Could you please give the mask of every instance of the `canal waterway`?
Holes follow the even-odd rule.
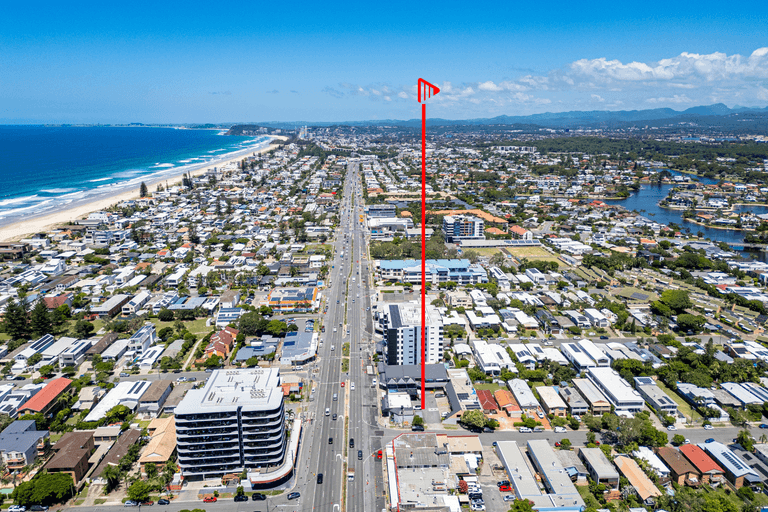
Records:
[[[734,230],[709,228],[685,221],[682,216],[682,211],[662,208],[657,204],[669,195],[669,190],[679,185],[669,184],[649,184],[641,186],[638,192],[633,192],[629,198],[622,200],[606,200],[605,203],[620,205],[631,211],[636,211],[640,214],[656,222],[667,225],[674,223],[684,229],[689,228],[691,233],[703,232],[705,238],[715,241],[723,241],[737,249],[741,249],[746,232]],[[757,214],[768,213],[768,206],[738,206],[736,211],[751,211]],[[768,262],[768,252],[743,251],[742,255],[747,258],[755,258]],[[695,179],[705,184],[715,184],[719,181],[703,177],[696,177]],[[673,175],[682,174],[669,170]]]

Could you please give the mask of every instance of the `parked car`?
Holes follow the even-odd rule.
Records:
[[[677,429],[675,425],[669,425],[668,427],[667,425],[667,430],[670,431],[676,431]]]
[[[134,507],[138,506],[138,503],[132,500],[128,500],[124,502],[124,507]]]
[[[508,486],[510,485],[510,481],[508,480],[505,480],[497,482],[497,487],[500,487],[505,485]]]
[[[711,443],[715,442],[715,439],[713,438],[709,438],[705,440],[705,443]]]
[[[30,511],[37,512],[44,512],[50,509],[48,508],[50,507],[43,505],[33,505],[30,507]]]
[[[208,503],[212,503],[217,502],[217,498],[215,497],[205,497],[203,500],[203,502]]]
[[[425,428],[421,425],[413,425],[412,427],[412,431],[423,432],[424,432]]]
[[[566,431],[565,427],[561,427],[559,426],[560,427],[555,427],[554,430],[555,433],[565,433]]]
[[[261,493],[253,493],[251,497],[252,501],[264,501],[268,498],[267,497],[265,494]]]
[[[8,512],[26,512],[26,507],[19,505],[12,505],[8,508]]]
[[[290,500],[297,499],[300,497],[300,493],[298,492],[292,492],[287,495],[287,499]]]
[[[170,504],[170,501],[166,499],[159,499],[157,503],[159,504],[157,505],[166,505]]]
[[[149,501],[142,502],[138,505],[143,506],[152,506],[154,505],[154,501],[148,500]]]
[[[768,429],[768,424],[763,423],[759,425],[759,428],[762,429]]]
[[[245,495],[238,495],[234,497],[234,502],[246,502],[248,501],[248,497]]]
[[[519,430],[520,433],[531,433],[532,431],[530,428],[526,427],[520,427]]]
[[[511,492],[511,488],[509,485],[506,485],[499,487],[500,492]]]
[[[505,503],[506,502],[514,501],[517,498],[513,495],[505,495],[503,499]]]
[[[704,425],[704,429],[707,430],[712,430],[715,428],[710,424],[706,424],[708,425]]]

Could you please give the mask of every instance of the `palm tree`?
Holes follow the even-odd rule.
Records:
[[[108,464],[102,473],[102,475],[107,481],[107,488],[108,492],[112,490],[117,487],[120,482],[121,476],[118,466],[114,465]]]

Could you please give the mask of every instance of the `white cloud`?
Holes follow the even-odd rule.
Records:
[[[599,95],[597,94],[591,94],[592,101],[593,100],[597,102],[605,102],[605,99]]]
[[[397,96],[400,98],[404,99],[408,99],[408,94],[405,92],[399,92]]]
[[[503,90],[503,87],[500,86],[491,81],[488,81],[478,84],[478,89],[482,91],[489,91],[498,92]]]
[[[686,103],[690,103],[693,101],[684,94],[682,95],[675,95],[671,97],[647,98],[646,102],[655,104],[660,103],[672,103],[677,104]]]
[[[757,98],[763,100],[768,101],[768,89],[764,87],[759,87],[758,90],[757,94]]]

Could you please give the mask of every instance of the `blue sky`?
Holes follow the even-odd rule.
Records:
[[[420,116],[415,96],[415,82],[420,76],[443,87],[429,107],[428,116],[456,119],[578,110],[623,110],[669,107],[680,110],[693,106],[721,102],[730,106],[768,106],[768,9],[761,3],[699,2],[522,2],[216,2],[136,2],[110,6],[108,2],[68,4],[17,2],[4,6],[0,22],[0,123],[29,122],[147,122],[334,121],[372,119],[408,119]]]

